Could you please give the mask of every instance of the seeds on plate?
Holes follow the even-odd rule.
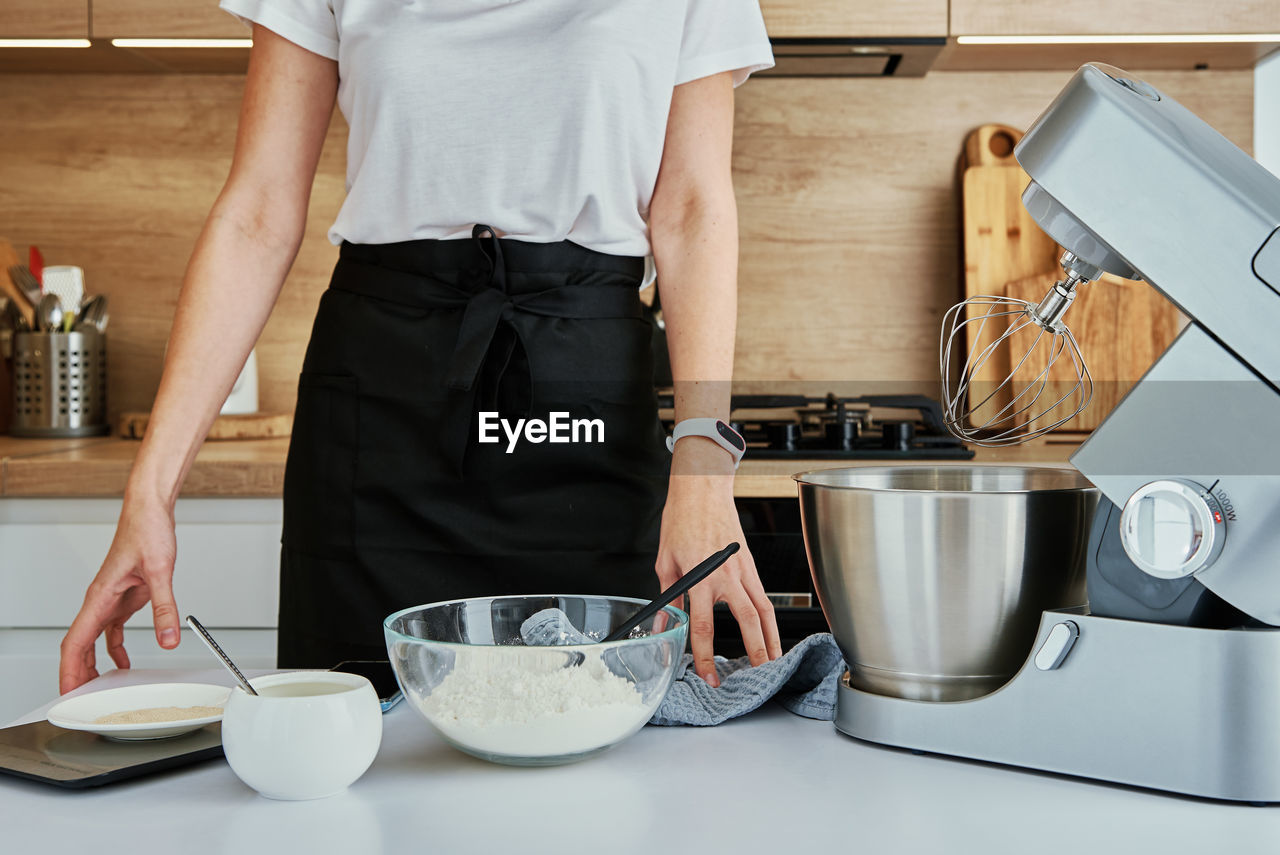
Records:
[[[220,715],[223,710],[218,706],[192,706],[186,707],[166,706],[123,711],[101,716],[94,720],[94,724],[145,724],[187,720]]]

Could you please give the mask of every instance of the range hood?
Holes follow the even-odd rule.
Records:
[[[800,77],[849,77],[924,76],[946,44],[945,37],[885,38],[792,38],[771,38],[776,66],[766,71],[757,72],[757,76]]]

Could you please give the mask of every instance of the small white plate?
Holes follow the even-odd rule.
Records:
[[[206,684],[184,683],[157,683],[121,687],[81,695],[59,702],[48,711],[47,718],[50,723],[66,729],[91,732],[108,738],[127,741],[158,739],[181,735],[222,719],[222,714],[204,717],[154,723],[126,724],[107,724],[95,723],[98,718],[120,712],[159,707],[224,706],[230,692],[228,687]]]

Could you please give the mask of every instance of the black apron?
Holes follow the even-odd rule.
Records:
[[[638,293],[644,260],[599,253],[572,243],[537,244],[497,238],[478,225],[472,240],[423,240],[381,245],[344,244],[329,287],[322,297],[305,358],[285,472],[278,652],[279,667],[330,667],[345,659],[386,659],[381,623],[388,614],[409,606],[462,597],[549,593],[654,596],[658,591],[654,565],[669,464],[654,391],[650,324],[643,318]],[[498,427],[499,443],[479,443],[478,413],[497,412],[511,424],[524,419],[601,420],[603,442],[556,443],[521,440],[509,454],[507,434]],[[583,425],[579,440],[600,435]]]

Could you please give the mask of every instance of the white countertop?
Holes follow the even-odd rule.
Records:
[[[446,744],[404,703],[385,716],[382,748],[370,771],[345,794],[312,802],[271,802],[243,786],[222,760],[93,790],[69,791],[0,776],[0,852],[195,855],[199,853],[414,853],[420,855],[475,853],[614,855],[622,853],[881,853],[1075,855],[1276,851],[1280,843],[1280,810],[1202,801],[878,747],[837,734],[830,723],[797,718],[774,706],[714,728],[648,728],[605,754],[574,765],[539,769],[505,768],[468,757]],[[85,689],[161,680],[231,683],[224,671],[169,671],[109,672]],[[41,719],[44,707],[22,720]]]

